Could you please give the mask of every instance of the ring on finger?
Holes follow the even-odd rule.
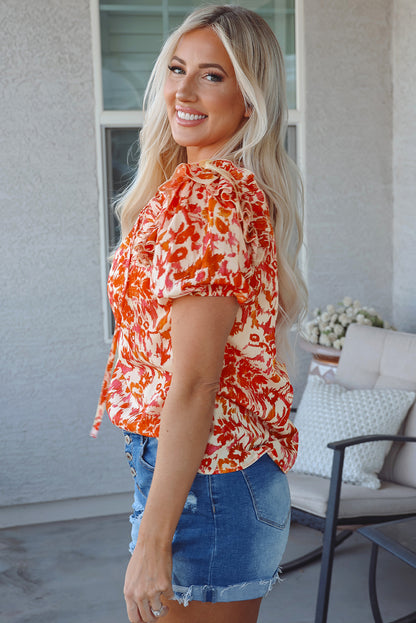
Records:
[[[161,617],[165,610],[165,608],[163,605],[158,609],[156,610],[151,607],[150,609],[153,616],[157,618],[160,617]]]

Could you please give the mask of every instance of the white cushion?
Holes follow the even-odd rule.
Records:
[[[344,520],[357,518],[385,516],[387,521],[388,516],[393,517],[402,514],[414,514],[416,510],[416,489],[387,482],[383,482],[380,488],[376,490],[372,490],[366,487],[343,483],[341,493],[339,512],[339,518]],[[326,517],[329,493],[329,480],[325,478],[293,472],[293,470],[287,474],[291,495],[292,507],[312,514],[319,517]]]
[[[396,434],[409,409],[415,398],[415,392],[389,388],[349,390],[338,384],[327,384],[321,377],[310,375],[295,418],[295,424],[299,431],[299,453],[293,471],[327,477],[331,477],[333,451],[327,448],[328,443],[352,437],[370,434]],[[390,448],[392,442],[372,442],[347,448],[345,454],[343,481],[376,489],[381,485],[377,476],[383,465],[384,459]]]

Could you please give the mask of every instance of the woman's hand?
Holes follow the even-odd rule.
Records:
[[[126,571],[124,591],[128,617],[131,623],[152,623],[168,612],[168,607],[162,604],[161,599],[162,593],[165,600],[174,597],[171,583],[172,561],[171,546],[161,546],[149,538],[142,538],[140,533],[136,546]]]

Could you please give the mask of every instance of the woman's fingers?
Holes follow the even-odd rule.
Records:
[[[138,607],[135,601],[126,597],[125,596],[127,615],[130,622],[131,623],[144,623],[144,622],[140,615]]]
[[[165,614],[166,607],[164,607],[161,601],[161,593],[160,593],[153,598],[149,600],[149,604],[152,615],[157,618]]]
[[[163,604],[161,600],[162,593],[157,594],[159,595],[148,599],[147,598],[138,600],[125,596],[128,618],[131,623],[153,623],[168,613],[169,607]],[[164,593],[163,594],[167,599],[172,598],[174,595],[172,588]]]
[[[146,606],[149,605],[151,615],[155,618],[151,620],[155,620],[162,617],[168,613],[169,609],[168,605],[162,603],[162,594],[164,597],[164,601],[175,597],[171,586],[167,590],[161,591],[156,595],[151,598],[147,601],[143,601],[143,612],[141,608],[142,617],[144,613],[147,616],[148,611]]]
[[[151,607],[151,611],[153,615],[153,616],[157,618],[162,617],[168,613],[169,609],[167,606],[161,605],[161,607],[157,609]]]
[[[156,619],[153,614],[151,610],[150,604],[148,600],[144,600],[139,603],[140,614],[142,618],[142,620],[146,623],[152,623],[157,620]]]

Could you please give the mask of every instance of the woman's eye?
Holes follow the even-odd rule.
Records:
[[[181,67],[173,65],[169,65],[171,66],[168,66],[169,71],[175,74],[183,74],[185,73],[183,69]]]
[[[223,77],[219,74],[213,73],[208,73],[206,76],[209,81],[216,82],[221,82],[223,81]]]

